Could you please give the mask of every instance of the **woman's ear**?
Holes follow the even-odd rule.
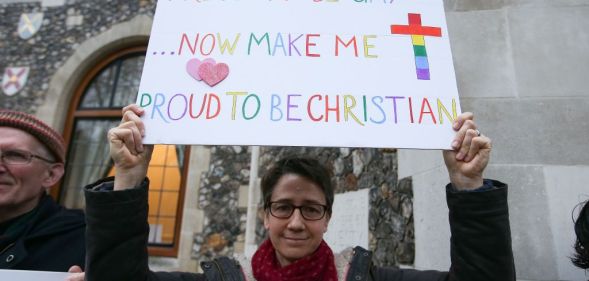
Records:
[[[331,217],[330,214],[326,214],[326,217],[324,227],[324,232],[325,234],[328,230],[328,227],[330,220]]]
[[[268,230],[270,226],[269,223],[270,225],[269,219],[269,215],[267,211],[263,211],[264,215],[264,227],[267,231]]]

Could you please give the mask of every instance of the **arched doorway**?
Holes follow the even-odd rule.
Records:
[[[70,208],[84,208],[83,186],[106,176],[114,175],[114,171],[108,152],[108,143],[106,137],[108,130],[117,125],[121,117],[121,108],[134,102],[139,85],[145,54],[146,46],[140,45],[116,50],[101,60],[86,73],[75,91],[70,104],[65,126],[64,135],[69,148],[67,157],[66,174],[56,194],[62,204]],[[150,227],[149,250],[151,255],[166,256],[177,256],[182,215],[188,158],[188,146],[156,145],[147,175],[151,181],[149,200],[150,207],[149,220]]]

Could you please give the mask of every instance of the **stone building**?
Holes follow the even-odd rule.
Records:
[[[510,183],[509,199],[512,235],[518,278],[525,280],[584,280],[584,272],[573,268],[568,259],[571,254],[573,237],[571,215],[576,204],[589,198],[589,151],[585,142],[589,135],[589,95],[586,76],[589,71],[589,30],[589,0],[487,0],[483,1],[445,0],[447,19],[463,111],[475,111],[481,131],[493,138],[494,152],[487,176]],[[154,268],[198,271],[198,261],[220,255],[245,252],[265,234],[255,224],[256,188],[259,174],[279,155],[302,152],[318,157],[330,166],[338,193],[370,188],[370,244],[378,264],[445,270],[449,267],[449,231],[443,186],[448,181],[440,151],[327,148],[297,148],[226,146],[160,146],[156,151],[149,174],[155,186],[150,193],[150,262]],[[155,0],[112,0],[94,1],[72,0],[0,0],[0,70],[4,75],[9,68],[12,84],[0,93],[0,107],[23,110],[35,114],[62,132],[68,142],[69,152],[66,179],[51,192],[64,206],[83,208],[82,185],[112,173],[104,140],[107,131],[120,117],[120,108],[135,99],[155,6]]]

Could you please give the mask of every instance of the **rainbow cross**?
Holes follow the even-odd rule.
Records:
[[[409,13],[408,15],[409,25],[391,25],[391,34],[398,34],[411,35],[415,58],[417,76],[418,80],[430,80],[429,64],[428,61],[424,37],[429,36],[442,37],[441,28],[438,27],[422,26],[421,19],[421,14],[415,14]]]

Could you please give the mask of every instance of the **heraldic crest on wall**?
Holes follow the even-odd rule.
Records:
[[[38,32],[41,27],[44,17],[44,13],[23,13],[21,15],[18,27],[18,33],[20,38],[26,40],[34,36]]]
[[[29,72],[29,67],[7,67],[4,72],[2,83],[1,87],[4,93],[8,96],[12,96],[19,92],[19,91],[23,89],[26,84],[28,78]]]

